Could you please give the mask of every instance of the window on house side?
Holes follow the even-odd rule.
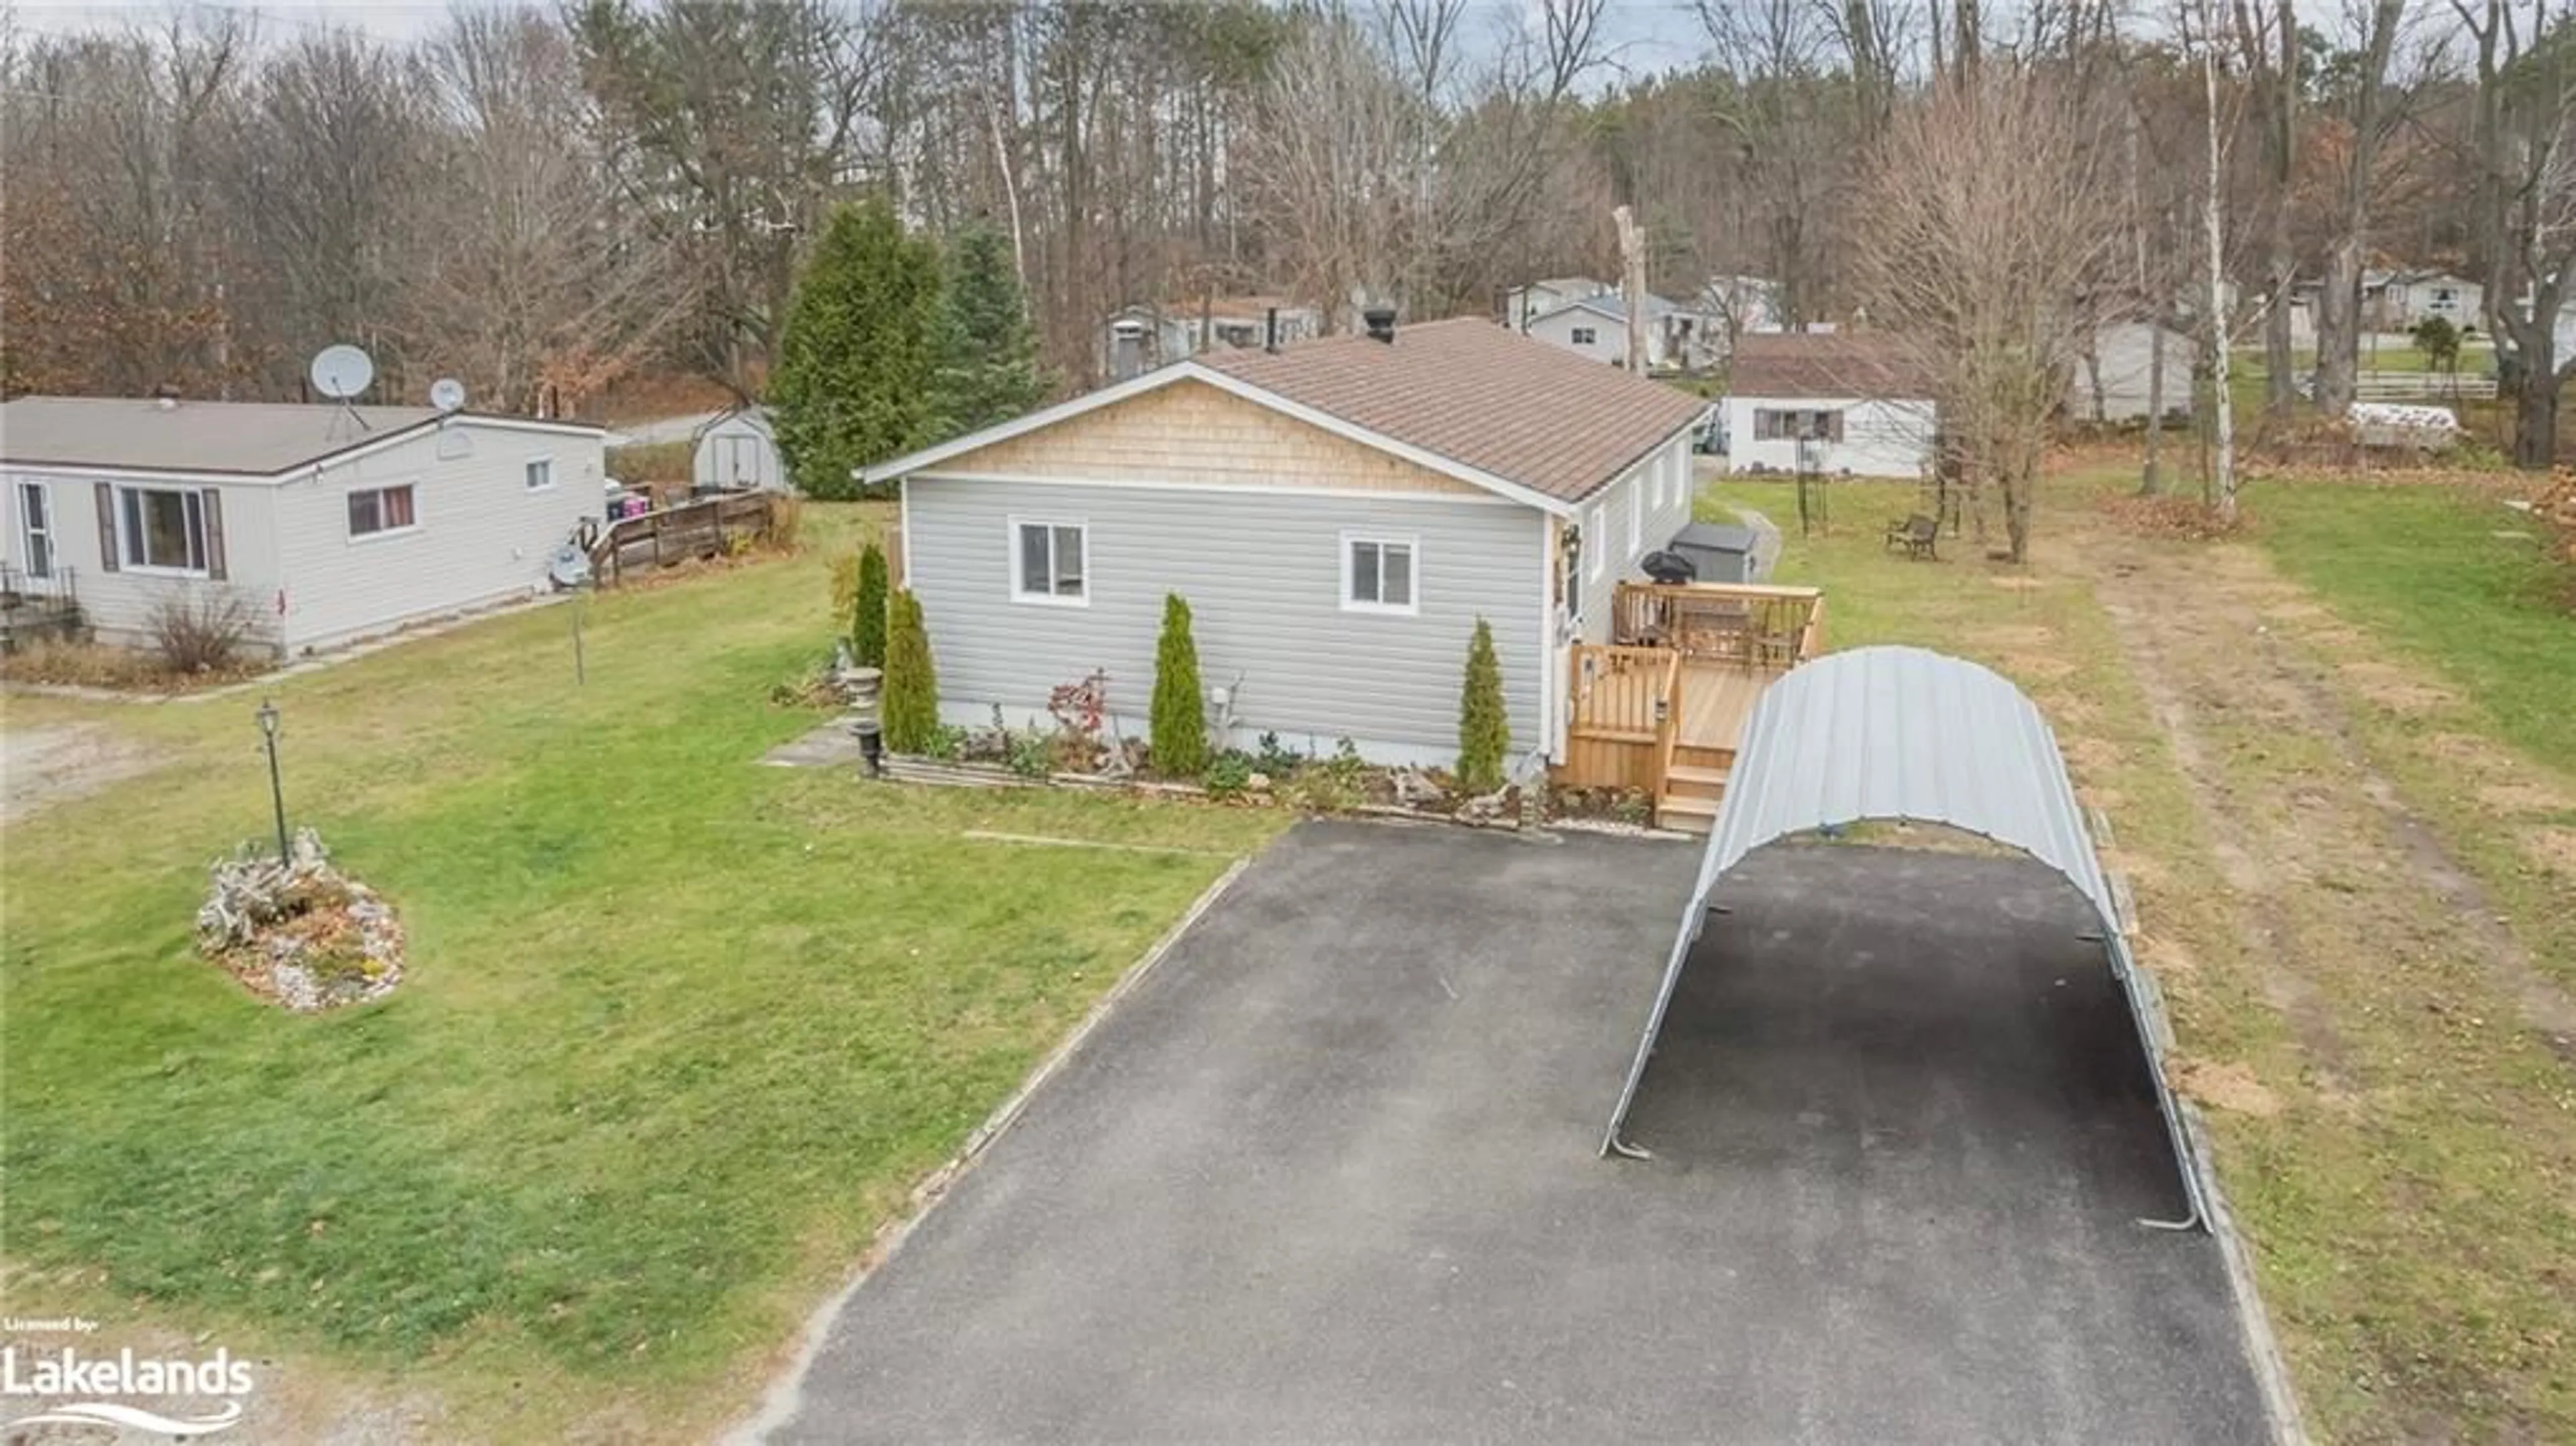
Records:
[[[525,465],[525,489],[531,491],[545,490],[555,485],[551,457],[529,460]]]
[[[402,486],[354,491],[347,497],[349,534],[353,538],[409,529],[415,525],[414,488],[407,484]]]
[[[1343,607],[1350,610],[1404,612],[1416,612],[1416,540],[1409,538],[1346,536],[1345,542]]]
[[[202,495],[196,489],[118,488],[121,542],[125,566],[203,573],[209,570]]]
[[[1076,523],[1025,521],[1016,523],[1014,597],[1023,601],[1075,604],[1087,602],[1087,526]]]
[[[1597,329],[1589,327],[1574,327],[1571,332],[1572,343],[1579,346],[1589,346],[1596,343]]]
[[[1632,481],[1629,490],[1629,501],[1627,556],[1633,559],[1642,553],[1643,525],[1645,510],[1645,492],[1642,480]]]
[[[20,488],[22,534],[26,571],[31,578],[51,578],[54,574],[54,542],[48,490],[43,483],[21,483]]]

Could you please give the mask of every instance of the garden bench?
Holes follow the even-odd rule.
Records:
[[[1934,518],[1921,514],[1913,514],[1900,521],[1889,523],[1886,534],[1886,546],[1890,551],[1901,547],[1910,559],[1936,559],[1937,524]]]

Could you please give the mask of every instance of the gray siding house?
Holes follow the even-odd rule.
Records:
[[[1529,773],[1562,755],[1568,646],[1609,639],[1611,589],[1690,520],[1689,434],[1702,404],[1680,391],[1603,367],[1480,319],[1464,319],[1262,350],[1211,353],[865,471],[867,481],[901,480],[903,581],[924,606],[947,722],[1042,724],[1051,690],[1104,672],[1113,715],[1129,737],[1145,731],[1163,599],[1175,592],[1191,603],[1203,682],[1238,747],[1273,732],[1297,748],[1327,753],[1345,736],[1373,761],[1445,763],[1454,758],[1464,658],[1477,619],[1489,621],[1500,657],[1517,768]]]
[[[237,598],[256,614],[258,640],[281,655],[347,642],[425,618],[532,595],[547,589],[548,554],[603,511],[603,431],[585,424],[396,407],[25,397],[0,405],[0,520],[12,569],[29,590],[70,593],[100,641],[144,645],[160,605],[218,592]]]

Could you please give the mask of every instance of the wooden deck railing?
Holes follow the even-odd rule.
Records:
[[[1822,648],[1823,594],[1816,588],[1753,584],[1665,584],[1622,582],[1613,595],[1613,639],[1619,645],[1670,648],[1691,659],[1737,663],[1749,667],[1785,669],[1816,655]]]
[[[740,539],[756,540],[767,535],[772,525],[775,494],[764,491],[725,493],[607,523],[589,544],[594,576],[601,585],[615,585],[629,565],[657,568],[668,563],[724,554]]]

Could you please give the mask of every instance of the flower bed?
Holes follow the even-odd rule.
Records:
[[[1529,798],[1517,784],[1483,797],[1463,796],[1449,773],[1435,768],[1375,765],[1361,758],[1350,739],[1340,739],[1331,755],[1300,753],[1265,734],[1257,751],[1231,750],[1217,754],[1195,779],[1157,776],[1144,743],[1077,728],[1050,731],[1007,728],[998,720],[987,728],[942,727],[926,755],[887,754],[885,774],[896,781],[943,786],[1018,787],[1055,786],[1118,790],[1202,799],[1225,804],[1290,807],[1309,812],[1433,818],[1479,826],[1518,828]]]
[[[405,938],[395,912],[380,897],[330,864],[319,836],[307,828],[295,834],[291,858],[281,861],[246,846],[239,855],[213,863],[210,896],[196,915],[198,949],[255,994],[294,1012],[312,1012],[383,997],[400,982]]]

